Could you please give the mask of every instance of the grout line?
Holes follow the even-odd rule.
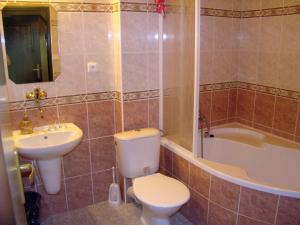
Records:
[[[254,97],[253,102],[254,100],[253,110],[252,114],[251,127],[254,127],[255,116],[256,102],[257,97],[257,93],[258,92],[254,91]]]
[[[91,173],[94,174],[98,174],[107,172],[113,169],[111,168],[107,168],[109,169],[99,170]],[[119,168],[115,166],[116,170]]]
[[[231,209],[226,208],[218,203],[212,200],[208,200],[213,204],[216,205],[221,208],[234,214],[238,215],[237,211],[235,211]]]
[[[273,116],[272,120],[271,131],[269,132],[273,133],[275,124],[275,120],[276,110],[277,100],[278,96],[276,95],[275,94],[275,99],[273,111]]]
[[[150,101],[148,96],[147,103],[147,122],[148,126],[146,127],[150,128]]]
[[[80,177],[87,176],[91,174],[97,174],[106,172],[112,169],[110,168],[106,168],[108,169],[99,170],[86,173],[84,173],[79,175],[67,177],[63,178],[66,180],[74,179]]]
[[[213,110],[213,104],[214,90],[212,90],[210,94],[211,96],[210,104],[209,115],[209,126],[212,122],[212,118]]]
[[[103,139],[111,137],[114,137],[114,134],[110,135],[107,135],[99,137],[91,138],[83,140],[84,141],[90,141],[94,140]]]
[[[237,216],[236,225],[238,225],[238,221],[240,208],[241,194],[242,190],[242,186],[240,186],[239,194],[238,205],[237,212]]]
[[[91,185],[92,195],[92,199],[93,203],[95,203],[94,194],[94,186],[93,181],[92,170],[93,172],[92,165],[92,159],[91,148],[90,141],[88,141],[89,156],[90,166],[90,171]]]
[[[277,223],[277,220],[279,208],[280,200],[281,200],[281,196],[279,194],[278,198],[277,203],[275,216],[274,225],[278,224]]]
[[[209,174],[210,177],[209,186],[208,200],[208,204],[207,219],[206,217],[207,221],[207,225],[209,222],[209,218],[210,208],[210,204],[211,192],[212,176],[213,175]]]
[[[116,105],[117,103],[115,99],[113,102],[114,103],[113,106],[114,122],[114,133],[118,132],[117,131],[117,127],[116,123],[117,125],[116,114]]]
[[[298,101],[297,112],[296,113],[296,117],[295,128],[293,133],[294,137],[293,140],[295,141],[296,140],[296,136],[298,125],[299,119],[300,105],[300,101]]]
[[[256,222],[262,223],[266,225],[274,225],[274,223],[270,223],[262,220],[253,218],[243,214],[239,214],[239,215],[252,220]]]
[[[191,171],[191,167],[190,164],[191,164],[188,160],[188,186],[190,186],[190,178],[191,176],[190,175]]]
[[[209,197],[205,196],[197,190],[192,187],[189,185],[188,186],[192,191],[196,193],[200,196],[208,201],[209,201]]]
[[[208,199],[208,206],[206,220],[206,224],[208,225],[209,224],[209,220],[210,208],[210,202]]]
[[[236,102],[236,108],[235,115],[236,113],[235,117],[238,118],[240,118],[238,116],[238,112],[239,98],[240,90],[241,89],[237,88]]]
[[[70,177],[65,177],[64,180],[69,180],[81,177],[90,175],[92,173],[90,172],[86,173],[85,173],[78,175]]]

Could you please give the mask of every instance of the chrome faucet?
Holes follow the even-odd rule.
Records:
[[[205,125],[207,129],[208,130],[204,133],[204,137],[209,137],[210,135],[210,124],[206,117],[205,116],[201,111],[199,115],[200,127],[201,125],[201,129],[202,131],[204,127],[203,126],[204,123]]]

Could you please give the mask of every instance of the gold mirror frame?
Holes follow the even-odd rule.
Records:
[[[25,8],[42,7],[49,8],[50,23],[51,49],[52,65],[53,81],[55,81],[60,74],[61,70],[59,57],[58,38],[58,28],[57,13],[55,9],[51,4],[47,3],[39,3],[29,2],[31,3],[23,2],[0,2],[0,14],[1,18],[0,20],[1,24],[0,35],[2,45],[4,45],[4,34],[3,29],[2,12],[3,8],[8,7],[14,7],[18,8],[21,7]],[[5,46],[1,48],[4,50],[3,55],[5,65],[7,65],[7,61],[5,49]],[[8,78],[13,82],[9,77]],[[53,82],[51,81],[46,81],[49,82]]]

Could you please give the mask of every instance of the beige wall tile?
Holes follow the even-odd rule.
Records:
[[[212,58],[213,56],[211,51],[206,51],[208,52],[201,51],[200,60],[200,83],[201,85],[205,84],[209,84],[213,82],[212,71],[212,66],[213,66],[212,62]]]
[[[280,49],[280,45],[282,29],[282,25],[283,17],[279,16],[275,17],[265,17],[261,19],[261,34],[260,43],[259,47],[261,51],[267,52],[271,52],[275,53],[279,51]]]
[[[300,41],[299,43],[300,37],[300,15],[298,14],[296,15],[292,15],[284,16],[283,20],[282,37],[282,48],[287,51],[300,51]]]
[[[241,1],[240,5],[241,3],[240,9],[243,10],[256,10],[261,9],[261,1],[265,1],[263,0],[241,0]]]
[[[200,51],[212,51],[213,47],[213,33],[215,29],[214,28],[214,17],[206,16],[201,16],[200,29]]]
[[[233,20],[232,18],[220,17],[216,17],[214,21],[214,39],[213,37],[214,42],[214,46],[215,50],[232,50],[233,46],[233,39],[234,41],[233,34],[234,36],[233,29]]]
[[[210,8],[222,9],[231,10],[233,9],[233,0],[201,0],[201,7]]]
[[[147,89],[151,90],[158,89],[159,89],[159,53],[148,53],[147,56]]]
[[[147,14],[138,12],[136,13],[126,12],[122,12],[121,15],[121,24],[122,30],[121,28],[122,44],[122,52],[125,53],[139,52],[140,53],[145,51],[145,47],[147,50]],[[146,21],[142,24],[141,21]]]
[[[258,52],[254,51],[253,52],[249,51],[240,51],[239,54],[239,62],[237,75],[239,81],[254,83],[258,82],[257,81],[257,74]]]
[[[159,15],[156,13],[148,13],[147,16],[147,51],[150,52],[156,52],[156,54],[159,50]]]
[[[274,87],[278,87],[278,71],[279,55],[278,53],[260,52],[259,56],[258,64],[258,68],[257,83],[261,85],[271,86]]]
[[[7,79],[7,86],[9,101],[21,101],[25,100],[25,96],[24,85],[22,84],[18,84],[18,85],[14,83],[14,82],[9,79]]]
[[[284,3],[284,0],[261,0],[262,8],[263,9],[270,8],[274,8],[283,7]]]
[[[114,73],[114,55],[112,54],[86,54],[85,57],[85,67],[86,77],[87,93],[93,93],[110,91],[114,91],[115,89],[114,78],[115,80]],[[88,72],[87,64],[90,62],[96,62],[97,64],[97,72]]]
[[[284,6],[291,6],[300,5],[300,0],[284,0]]]
[[[84,39],[84,43],[85,53],[95,53],[100,54],[107,53],[111,54],[114,50],[113,29],[113,15],[109,13],[99,13],[92,12],[88,13],[83,13],[83,25]]]
[[[292,52],[283,51],[280,56],[279,71],[279,81],[278,83],[280,88],[297,91],[300,91],[300,78],[299,80],[300,65],[299,60],[300,56],[300,52],[298,51],[290,51]]]
[[[86,81],[85,77],[84,58],[83,54],[73,55],[62,55],[60,59],[63,66],[62,67],[61,74],[57,79],[55,82],[57,86],[57,95],[60,96],[82,94],[86,93]]]
[[[131,54],[122,54],[122,67],[123,87],[123,91],[125,92],[140,91],[146,90],[148,89],[147,76],[147,54],[143,53],[143,54],[138,53],[138,54],[133,53]]]
[[[79,12],[59,12],[58,15],[58,29],[59,45],[59,49],[60,55],[66,54],[83,53],[84,49],[84,44],[83,37],[84,39],[83,30],[83,13]]]
[[[232,51],[216,51],[214,52],[213,61],[213,71],[212,69],[213,77],[213,81],[214,83],[227,82],[233,81],[234,75],[233,67],[232,62]]]
[[[239,49],[242,51],[248,50],[255,51],[253,50],[258,50],[260,38],[261,38],[260,30],[261,28],[261,18],[259,17],[256,18],[242,19],[240,23],[240,28],[239,41],[240,39]]]

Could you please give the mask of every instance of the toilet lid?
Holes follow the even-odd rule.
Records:
[[[174,207],[179,206],[187,202],[190,197],[190,193],[188,189],[184,184],[177,180],[173,178],[158,173],[151,175],[134,179],[133,182],[133,191],[135,195],[140,201],[150,205],[161,207]]]

